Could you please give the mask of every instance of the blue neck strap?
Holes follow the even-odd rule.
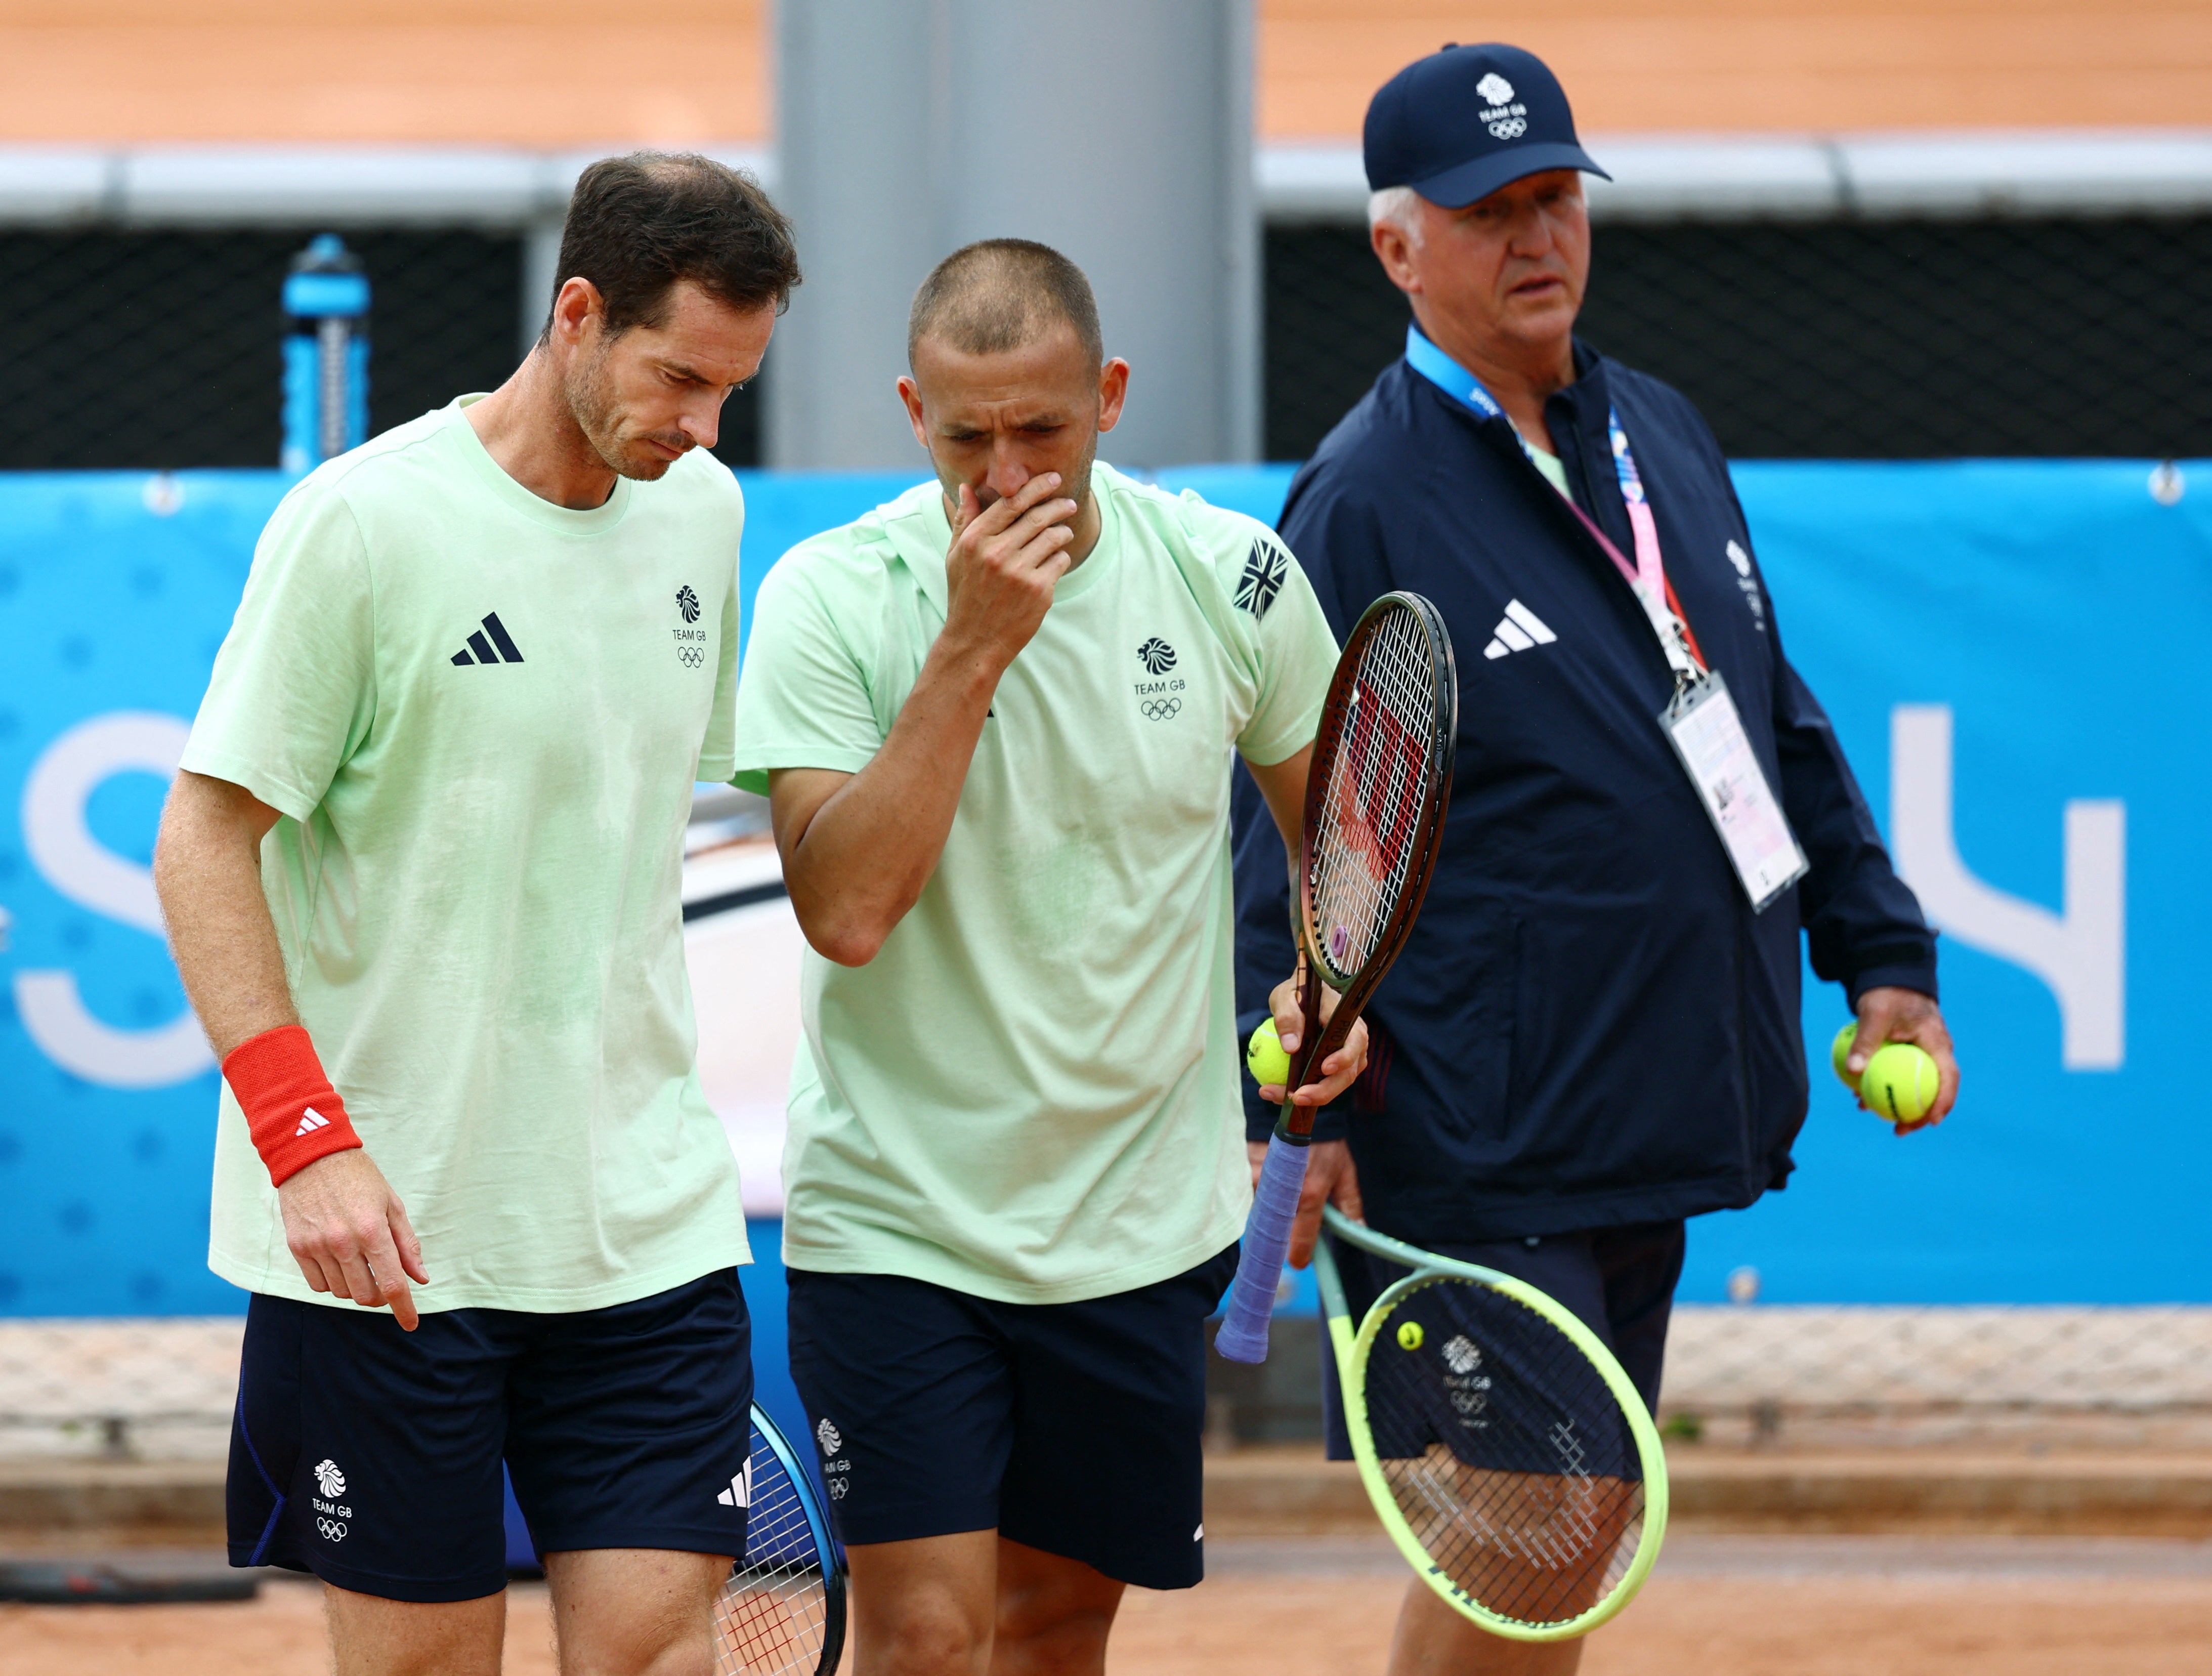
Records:
[[[1424,335],[1417,325],[1408,325],[1404,357],[1410,368],[1480,417],[1505,419],[1523,452],[1534,457],[1534,450],[1499,404],[1476,377]],[[1609,405],[1607,416],[1609,439],[1623,500],[1638,504],[1645,499],[1640,477],[1616,411]]]
[[[1702,665],[1666,585],[1656,526],[1629,443],[1615,409],[1608,405],[1608,438],[1618,483],[1632,530],[1637,558],[1632,564],[1589,516],[1568,497],[1568,504],[1621,572],[1643,604],[1669,661],[1680,676],[1702,672]],[[1534,460],[1535,451],[1482,382],[1431,341],[1415,326],[1408,325],[1405,359],[1413,369],[1480,417],[1505,419],[1522,452]]]
[[[1484,417],[1507,417],[1504,410],[1480,381],[1423,334],[1417,324],[1407,326],[1405,358],[1411,368],[1463,405]]]

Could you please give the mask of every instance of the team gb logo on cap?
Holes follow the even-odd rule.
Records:
[[[1480,113],[1492,137],[1504,141],[1519,137],[1528,131],[1526,106],[1514,101],[1515,89],[1510,82],[1495,71],[1486,74],[1475,88],[1487,107]]]

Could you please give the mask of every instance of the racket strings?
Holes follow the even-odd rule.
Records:
[[[1497,1616],[1534,1625],[1566,1622],[1595,1607],[1622,1583],[1641,1540],[1644,1502],[1639,1457],[1626,1417],[1600,1372],[1559,1327],[1516,1299],[1480,1283],[1442,1277],[1401,1300],[1386,1318],[1367,1359],[1364,1397],[1377,1460],[1397,1507],[1432,1562],[1467,1594]]]
[[[1353,973],[1366,963],[1396,909],[1419,855],[1419,826],[1437,774],[1436,757],[1449,743],[1437,737],[1435,656],[1428,632],[1415,611],[1402,608],[1385,615],[1361,651],[1342,731],[1331,760],[1322,811],[1313,838],[1311,894],[1315,932],[1323,955],[1340,974]]]
[[[821,1553],[800,1496],[779,1458],[755,1430],[750,1466],[751,1499],[747,1521],[745,1554],[735,1564],[717,1606],[716,1676],[811,1676],[819,1669],[829,1640],[830,1604]]]

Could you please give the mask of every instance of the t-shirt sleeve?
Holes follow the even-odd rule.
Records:
[[[732,559],[719,626],[719,660],[713,707],[702,741],[697,774],[702,782],[727,780],[734,771],[735,708],[743,627],[741,618],[742,534],[744,519],[744,500],[732,478],[729,497],[737,527],[731,537]]]
[[[1338,656],[1338,645],[1306,574],[1273,533],[1261,530],[1246,567],[1272,572],[1279,576],[1271,601],[1256,613],[1260,662],[1260,692],[1252,716],[1236,742],[1242,756],[1264,766],[1288,759],[1313,740]],[[1250,611],[1252,590],[1248,585],[1239,603]]]
[[[732,783],[765,795],[770,770],[805,767],[856,773],[875,756],[885,736],[871,701],[868,673],[827,598],[817,555],[803,546],[786,557],[763,580],[757,600],[755,619],[738,687]]]
[[[337,774],[368,734],[376,703],[374,595],[366,546],[351,509],[332,486],[311,480],[298,486],[281,503],[258,541],[246,587],[181,758],[181,768],[241,786],[263,802],[296,820],[307,821]]]

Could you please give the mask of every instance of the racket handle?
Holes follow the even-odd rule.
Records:
[[[1250,1365],[1264,1362],[1267,1354],[1269,1322],[1308,1167],[1310,1147],[1292,1143],[1278,1133],[1271,1138],[1257,1188],[1224,1320],[1215,1339],[1215,1348],[1227,1359]]]

